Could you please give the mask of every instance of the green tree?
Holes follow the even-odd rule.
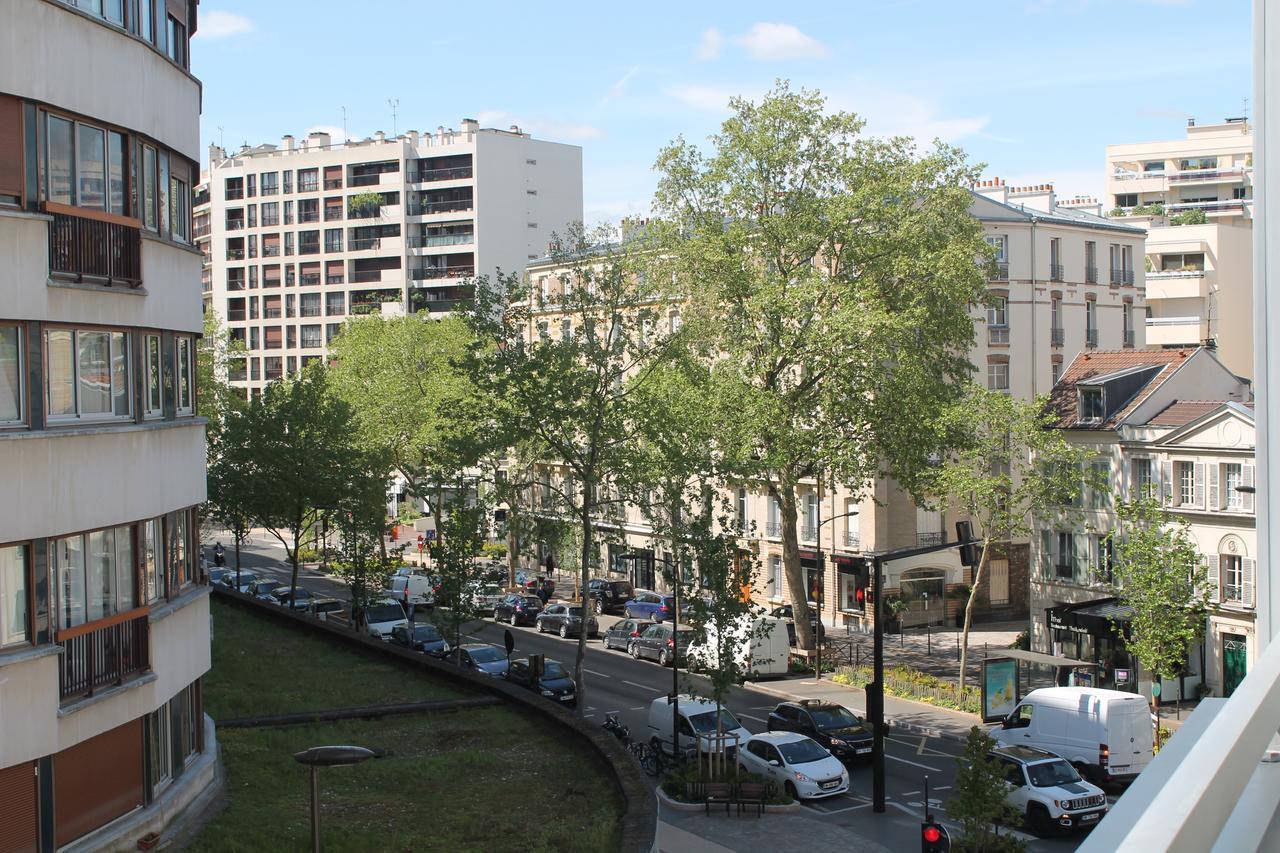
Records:
[[[232,340],[215,311],[211,309],[204,314],[204,330],[196,349],[196,385],[197,411],[209,421],[206,430],[210,459],[215,451],[218,435],[228,414],[245,409],[246,403],[241,392],[227,382],[230,362],[245,351],[243,344]]]
[[[911,491],[941,445],[936,424],[971,374],[966,355],[974,339],[970,306],[988,298],[978,259],[990,256],[977,221],[968,214],[975,171],[957,150],[940,145],[921,155],[909,139],[878,140],[861,136],[863,121],[848,113],[828,112],[821,96],[780,84],[758,104],[735,98],[709,155],[680,139],[660,153],[655,208],[662,220],[653,228],[668,274],[688,299],[682,308],[684,327],[711,366],[702,396],[720,427],[715,446],[724,467],[745,481],[766,483],[781,512],[784,569],[789,589],[805,589],[798,547],[799,485],[818,476],[859,489],[879,475],[892,476]],[[798,640],[805,649],[815,645],[808,604],[800,595],[793,602]]]
[[[1114,556],[1113,575],[1118,597],[1133,610],[1127,647],[1156,679],[1172,680],[1183,670],[1189,649],[1203,634],[1209,603],[1209,590],[1205,560],[1198,551],[1185,523],[1174,520],[1164,506],[1151,496],[1143,496],[1130,501],[1119,501],[1117,507],[1118,526],[1109,536]]]
[[[1067,442],[1060,432],[1051,428],[1055,418],[1047,411],[1044,399],[1029,402],[970,384],[964,397],[949,411],[942,424],[955,448],[937,470],[932,489],[942,500],[948,501],[974,522],[974,535],[982,541],[979,562],[973,572],[972,589],[977,592],[983,583],[994,545],[1031,535],[1033,518],[1051,510],[1060,514],[1079,502],[1087,476],[1094,470],[1087,465],[1091,452]],[[970,594],[965,605],[959,675],[961,692],[967,677],[969,632],[976,595]],[[1089,482],[1093,489],[1108,489],[1106,482]]]
[[[253,450],[256,436],[251,427],[251,421],[242,410],[227,413],[220,430],[210,435],[208,443],[207,488],[206,513],[232,533],[237,587],[239,586],[241,563],[241,548],[253,525],[255,508],[261,503],[257,493],[263,483],[253,472]]]
[[[487,508],[482,501],[469,501],[465,482],[458,476],[451,491],[452,498],[445,504],[443,514],[438,516],[437,535],[430,547],[435,573],[440,578],[435,603],[435,619],[456,649],[460,645],[463,626],[481,616],[476,596],[479,579],[478,557],[481,552],[483,524]]]
[[[352,625],[357,627],[361,615],[370,604],[380,599],[399,556],[389,552],[386,545],[389,534],[389,524],[386,513],[386,468],[378,453],[367,452],[351,452],[348,483],[338,496],[332,512],[339,536],[338,557],[332,572],[349,587]]]
[[[1018,824],[1022,816],[1006,799],[1009,790],[1001,763],[988,755],[997,743],[978,727],[974,726],[967,737],[963,753],[958,757],[954,785],[955,794],[946,804],[947,815],[961,823],[962,835],[953,841],[953,850],[959,853],[1014,853],[1027,849],[1024,842],[1008,833],[998,834],[996,824],[1007,827]]]

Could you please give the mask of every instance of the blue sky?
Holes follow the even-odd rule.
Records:
[[[869,134],[910,134],[925,144],[940,136],[1012,183],[1054,182],[1061,195],[1102,192],[1105,144],[1181,137],[1187,116],[1204,122],[1241,114],[1251,90],[1251,4],[1245,0],[848,0],[842,3],[671,2],[541,3],[474,2],[454,4],[371,0],[358,4],[308,0],[204,0],[192,53],[194,71],[204,84],[202,129],[205,143],[256,144],[321,127],[341,133],[344,105],[351,137],[393,130],[391,100],[397,100],[398,130],[456,127],[464,116],[488,126],[522,125],[536,136],[583,146],[585,213],[588,224],[646,212],[655,181],[652,165],[660,148],[678,135],[700,142],[717,129],[730,94],[758,98],[778,77],[822,92],[833,106],[865,117]]]

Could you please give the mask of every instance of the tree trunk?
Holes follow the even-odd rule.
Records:
[[[580,594],[578,600],[581,607],[581,618],[575,663],[575,680],[577,696],[576,711],[581,716],[586,712],[586,695],[584,678],[585,652],[587,637],[587,622],[590,617],[585,596]],[[582,526],[582,547],[578,586],[579,590],[585,591],[589,580],[589,570],[592,552],[592,528],[591,519],[592,503],[590,496],[592,488],[584,483],[581,520]]]
[[[971,584],[969,596],[965,608],[961,646],[959,682],[959,695],[962,700],[966,680],[968,657],[968,641],[970,630],[973,606],[977,595],[977,590],[987,563],[991,542],[990,538],[984,537],[982,544],[982,553]]]
[[[236,588],[239,592],[240,583],[241,579],[240,575],[241,569],[241,544],[244,537],[244,533],[241,527],[237,525],[233,531],[235,552],[236,570]]]
[[[780,513],[784,571],[793,610],[794,624],[797,643],[801,649],[812,650],[815,646],[815,639],[810,620],[810,610],[808,604],[808,591],[800,561],[798,542],[798,508],[794,484],[783,479],[774,489]]]
[[[516,581],[518,542],[518,534],[516,528],[516,517],[512,506],[513,500],[509,505],[507,517],[508,579],[508,588],[514,588]]]
[[[292,534],[293,545],[292,550],[287,549],[287,555],[291,564],[291,575],[289,601],[290,610],[292,610],[296,593],[297,583],[299,572],[299,563],[298,559],[301,537],[303,534],[302,526],[300,525],[293,529]]]

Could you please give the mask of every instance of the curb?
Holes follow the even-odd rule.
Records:
[[[706,807],[704,803],[686,803],[671,799],[659,785],[656,789],[656,795],[660,808],[687,813],[706,812]],[[801,803],[794,800],[786,804],[764,804],[765,813],[799,813],[802,809]]]
[[[897,730],[953,742],[959,744],[965,744],[965,737],[932,727],[906,721],[894,716],[886,715],[885,720],[887,725]],[[757,683],[743,686],[788,701],[794,701],[801,698],[792,693],[775,688],[767,687]],[[915,702],[922,707],[932,709],[936,707],[925,703]],[[901,701],[915,701],[899,697],[892,697]],[[980,722],[975,720],[974,725],[982,726]]]

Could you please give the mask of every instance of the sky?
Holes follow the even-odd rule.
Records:
[[[589,225],[647,213],[656,181],[652,166],[660,150],[677,137],[704,144],[725,118],[733,95],[757,100],[780,79],[824,94],[831,110],[852,111],[864,119],[868,135],[913,135],[923,148],[939,137],[1011,184],[1053,182],[1060,195],[1102,195],[1106,144],[1182,138],[1189,116],[1203,123],[1251,113],[1251,4],[1248,0],[859,0],[792,3],[723,2],[543,3],[370,0],[357,4],[312,0],[203,0],[191,52],[193,72],[203,81],[202,142],[237,147],[325,129],[349,137],[459,126],[464,116],[501,129],[516,123],[536,137],[583,147],[585,220]]]

